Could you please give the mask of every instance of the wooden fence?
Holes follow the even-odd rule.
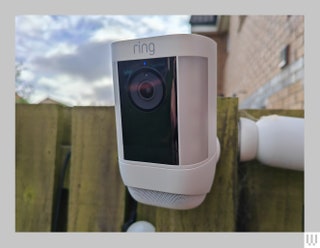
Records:
[[[304,173],[265,166],[255,161],[240,163],[238,159],[238,121],[243,112],[238,112],[238,102],[236,98],[218,98],[218,135],[221,146],[221,153],[212,189],[200,206],[191,210],[171,210],[149,206],[133,202],[121,180],[118,168],[114,108],[110,107],[66,107],[55,105],[38,105],[16,104],[16,232],[48,232],[52,231],[69,232],[122,232],[129,220],[145,220],[151,222],[158,232],[302,232],[304,228]],[[257,118],[264,115],[275,114],[303,117],[303,110],[247,110],[246,113]]]

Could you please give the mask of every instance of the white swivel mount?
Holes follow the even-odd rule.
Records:
[[[282,168],[296,170],[304,170],[304,119],[302,118],[276,115],[262,116],[257,122],[247,118],[240,118],[240,134],[239,138],[240,144],[240,161],[249,161],[255,159],[266,165]]]

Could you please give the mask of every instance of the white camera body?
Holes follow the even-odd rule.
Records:
[[[120,41],[112,43],[112,59],[115,99],[115,105],[119,168],[122,179],[134,199],[144,204],[174,209],[189,209],[199,206],[203,201],[210,190],[214,179],[216,165],[220,152],[219,142],[216,135],[217,61],[217,47],[214,41],[204,36],[189,34],[179,34],[131,40]]]

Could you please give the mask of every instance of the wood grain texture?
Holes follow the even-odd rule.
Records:
[[[120,231],[123,220],[125,201],[125,188],[121,181],[118,168],[115,123],[114,108],[108,107],[74,107],[72,110],[72,130],[71,138],[72,148],[70,174],[68,221],[68,232],[105,232]]]
[[[57,161],[58,157],[57,150],[57,146],[60,142],[59,129],[59,106],[53,105],[24,105],[20,104],[16,106],[16,212],[16,231],[27,231],[44,232],[51,231],[51,227],[57,175]]]

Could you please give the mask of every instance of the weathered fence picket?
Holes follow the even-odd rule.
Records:
[[[16,112],[16,231],[50,231],[53,217],[53,211],[57,189],[57,183],[60,166],[58,162],[59,156],[57,146],[61,141],[61,135],[58,133],[62,131],[59,119],[59,110],[58,106],[52,105],[17,105]]]
[[[71,133],[72,152],[70,174],[68,217],[68,231],[79,231],[83,232],[92,231],[120,231],[123,219],[125,201],[125,188],[121,181],[118,169],[117,158],[116,133],[115,128],[114,109],[103,107],[75,107],[72,112],[72,126]]]

